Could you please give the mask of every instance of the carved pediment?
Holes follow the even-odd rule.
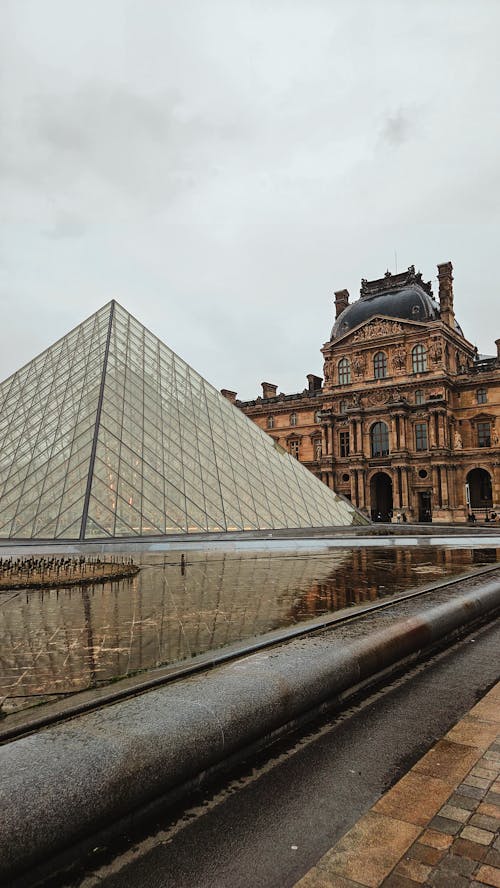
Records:
[[[347,332],[336,340],[336,344],[342,342],[343,346],[346,342],[358,343],[362,343],[380,339],[385,337],[400,336],[406,332],[421,330],[423,325],[392,318],[385,316],[380,316],[370,319],[356,329]]]

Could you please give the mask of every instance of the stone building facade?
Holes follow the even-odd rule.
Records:
[[[323,346],[324,379],[310,373],[306,390],[293,394],[278,393],[276,384],[262,383],[262,396],[252,401],[238,401],[235,392],[223,390],[224,395],[329,486],[345,496],[375,520],[405,520],[411,522],[465,522],[469,520],[492,520],[500,509],[500,339],[496,341],[497,355],[484,357],[465,336],[455,317],[452,266],[449,262],[438,266],[438,302],[434,299],[431,286],[412,265],[406,272],[371,281],[362,280],[359,300],[351,303],[347,290],[335,292],[335,321],[330,338]]]

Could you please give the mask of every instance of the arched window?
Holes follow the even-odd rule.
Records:
[[[386,378],[387,374],[387,358],[384,352],[379,352],[375,354],[373,359],[374,371],[374,378],[379,379]]]
[[[339,361],[338,368],[338,380],[340,385],[350,384],[351,380],[350,365],[347,358],[343,358]]]
[[[417,344],[412,351],[412,368],[414,373],[427,371],[427,352],[425,347],[421,344]]]
[[[274,427],[274,416],[271,415],[267,417],[267,428],[269,429],[273,429]]]
[[[290,425],[292,426],[296,426],[297,424],[297,415],[295,412],[290,415]]]
[[[477,390],[477,403],[479,404],[483,404],[487,402],[487,393],[485,388],[481,388]]]
[[[370,431],[371,445],[371,454],[373,457],[380,456],[385,456],[389,454],[389,435],[388,426],[383,422],[377,422],[372,427]]]

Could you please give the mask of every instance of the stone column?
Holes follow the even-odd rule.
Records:
[[[365,470],[361,469],[358,472],[358,486],[359,508],[365,508],[365,504],[366,500],[365,492],[366,474]]]
[[[401,490],[400,489],[399,474],[398,467],[394,467],[393,486],[393,511],[396,512],[399,508]]]
[[[443,505],[444,508],[448,508],[450,505],[449,489],[448,484],[447,469],[447,465],[440,465],[441,479],[441,485]]]
[[[391,444],[390,451],[392,452],[400,449],[399,444],[397,432],[397,420],[395,416],[391,415],[390,419],[391,425]]]
[[[402,508],[407,509],[410,507],[409,498],[408,471],[406,467],[402,467],[402,498],[403,504]]]
[[[407,431],[406,416],[401,414],[400,419],[400,449],[403,450],[407,448]]]
[[[433,488],[436,498],[436,504],[438,508],[442,508],[443,504],[442,499],[442,479],[441,481],[441,485],[440,487],[439,478],[440,471],[439,467],[434,465],[432,468],[432,478]]]
[[[445,423],[445,415],[442,411],[439,414],[439,440],[438,444],[441,449],[447,446],[446,438]]]
[[[354,505],[358,505],[357,500],[357,471],[352,469],[351,473],[351,477],[350,481],[351,487],[351,500]]]

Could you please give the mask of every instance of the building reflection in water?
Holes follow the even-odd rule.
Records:
[[[5,713],[64,694],[102,685],[124,676],[173,663],[324,614],[403,591],[463,571],[478,564],[498,561],[498,549],[458,549],[416,546],[412,547],[338,549],[328,552],[291,554],[193,553],[183,559],[151,554],[133,556],[143,569],[132,579],[90,587],[3,593],[0,598],[0,699]]]

